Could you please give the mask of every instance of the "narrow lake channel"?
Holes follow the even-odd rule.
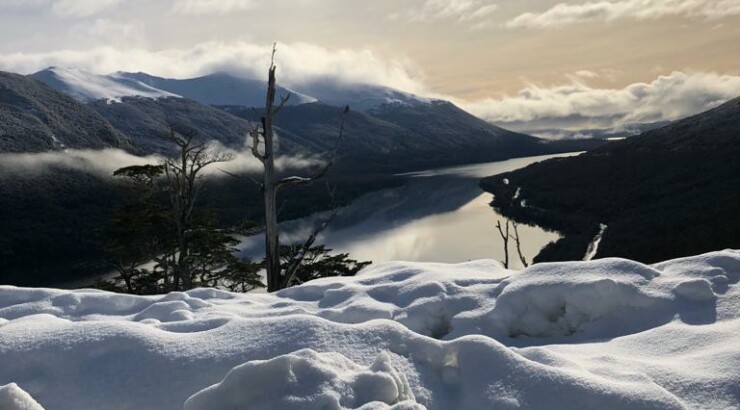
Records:
[[[493,197],[479,188],[478,182],[480,178],[514,170],[551,158],[577,155],[577,153],[519,158],[505,161],[423,171],[403,175],[408,179],[403,186],[374,192],[364,195],[340,210],[337,216],[318,238],[316,244],[323,244],[337,252],[348,252],[351,258],[376,262],[399,260],[454,263],[478,259],[503,259],[502,241],[496,230],[496,221],[505,219],[488,205]],[[326,219],[326,212],[280,224],[281,243],[303,242],[315,225]],[[539,227],[521,225],[519,229],[524,253],[529,261],[548,243],[559,238],[557,233],[545,231]],[[264,256],[264,236],[245,237],[240,247],[243,255],[258,260]],[[511,267],[517,269],[521,267],[515,252],[510,249]],[[526,192],[522,192],[521,197],[526,199]]]

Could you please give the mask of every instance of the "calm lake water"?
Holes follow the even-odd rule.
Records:
[[[455,263],[479,259],[503,259],[502,241],[495,227],[496,221],[505,219],[488,205],[493,196],[477,187],[480,178],[514,170],[546,159],[577,154],[561,154],[513,159],[505,161],[432,170],[403,175],[408,179],[404,186],[374,192],[363,196],[342,209],[317,240],[316,244],[325,244],[336,252],[348,252],[351,258],[376,262],[400,260]],[[327,213],[319,213],[306,218],[282,223],[280,238],[283,243],[304,242],[314,227],[326,218]],[[519,230],[524,254],[529,261],[548,243],[559,238],[558,234],[533,226],[520,225]],[[246,237],[240,247],[242,254],[256,260],[264,258],[264,236]],[[510,245],[511,268],[521,268],[515,249]]]

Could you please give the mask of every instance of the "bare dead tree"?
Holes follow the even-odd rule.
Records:
[[[289,100],[290,94],[282,96],[279,103],[275,106],[276,84],[274,57],[277,50],[275,44],[273,47],[270,66],[268,72],[268,84],[264,116],[261,119],[261,128],[256,128],[250,131],[250,136],[252,140],[252,154],[263,163],[263,179],[260,185],[264,200],[265,216],[265,236],[267,283],[268,292],[273,292],[281,289],[289,282],[288,275],[281,270],[277,221],[277,210],[276,206],[277,194],[280,189],[291,186],[308,184],[325,176],[333,164],[337,149],[344,133],[344,126],[346,115],[349,111],[348,105],[344,109],[338,136],[327,160],[324,165],[314,176],[306,177],[292,176],[278,180],[275,173],[275,153],[273,123],[275,116],[282,110]]]
[[[496,227],[503,241],[504,253],[504,259],[503,264],[505,269],[508,269],[509,265],[509,255],[508,244],[510,236],[509,229],[510,223],[508,219],[506,220],[505,231],[502,227],[500,220],[496,222]]]
[[[526,259],[523,255],[521,248],[521,244],[518,229],[518,225],[516,222],[512,222],[513,230],[514,233],[511,237],[515,242],[517,253],[522,264],[526,269],[529,265]],[[508,220],[507,223],[508,226]]]
[[[191,131],[177,132],[171,125],[167,138],[178,147],[178,157],[165,160],[163,166],[167,184],[169,189],[169,196],[172,207],[172,217],[175,228],[175,236],[178,247],[173,273],[173,284],[175,290],[192,288],[192,278],[190,270],[190,250],[188,234],[191,224],[191,217],[199,191],[199,181],[202,177],[201,171],[209,165],[230,160],[232,156],[222,153],[215,153],[210,150],[207,144],[194,142],[195,133]]]

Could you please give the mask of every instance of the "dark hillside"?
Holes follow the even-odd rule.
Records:
[[[10,73],[0,72],[0,152],[38,152],[68,148],[86,148],[90,149],[117,148],[130,149],[127,139],[99,114],[84,104],[73,99],[30,77]]]
[[[614,142],[577,157],[553,160],[533,165],[524,169],[482,180],[481,186],[495,195],[494,205],[516,219],[532,222],[563,232],[566,238],[541,251],[538,261],[581,259],[600,222],[609,225],[598,250],[597,257],[616,256],[651,262],[730,247],[740,247],[740,147],[740,99],[735,99],[719,107],[627,140]],[[520,187],[520,194],[516,201],[511,200]]]

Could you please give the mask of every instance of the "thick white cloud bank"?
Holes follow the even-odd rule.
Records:
[[[542,12],[530,12],[524,13],[508,21],[505,25],[510,28],[544,28],[557,27],[591,21],[611,21],[619,19],[653,20],[659,18],[672,16],[695,17],[710,19],[716,19],[740,14],[740,1],[736,0],[619,0],[615,1],[589,1],[581,3],[560,3]]]
[[[21,388],[47,409],[64,410],[183,409],[187,410],[266,409],[353,409],[436,410],[609,408],[614,409],[723,409],[738,408],[740,367],[740,251],[727,250],[648,266],[620,259],[535,265],[522,272],[507,271],[491,260],[454,265],[394,262],[372,266],[355,277],[322,279],[273,294],[236,294],[209,288],[158,296],[140,297],[88,290],[27,289],[0,285],[0,384],[17,383],[9,396],[29,400]]]
[[[666,75],[662,75],[649,82],[631,84],[625,87],[613,89],[592,87],[585,82],[574,77],[566,84],[550,87],[531,85],[515,95],[496,99],[492,98],[461,104],[465,109],[486,120],[501,124],[516,124],[519,128],[528,126],[532,129],[564,124],[573,129],[594,127],[605,128],[618,128],[633,124],[675,120],[713,108],[730,99],[740,96],[740,76],[697,72],[689,73],[676,71]],[[597,74],[588,72],[592,76]]]
[[[136,48],[101,47],[83,50],[63,50],[34,53],[19,52],[0,55],[0,70],[29,74],[51,66],[70,67],[98,74],[109,74],[117,71],[144,72],[154,75],[173,78],[188,78],[224,71],[250,78],[266,78],[271,56],[271,46],[240,41],[228,42],[213,41],[199,44],[189,48],[175,48],[159,50]],[[367,49],[330,49],[306,43],[278,44],[278,65],[281,85],[293,87],[316,80],[328,78],[350,83],[364,83],[382,85],[410,92],[423,94],[428,93],[422,82],[423,74],[410,60],[403,58],[386,60]]]

